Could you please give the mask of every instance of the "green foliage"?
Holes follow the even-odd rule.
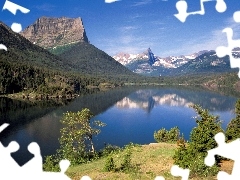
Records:
[[[89,161],[95,155],[95,151],[93,141],[93,136],[100,133],[100,128],[106,125],[100,121],[94,120],[96,121],[91,122],[91,119],[93,116],[89,109],[85,108],[80,111],[76,112],[68,112],[64,113],[61,122],[64,126],[60,131],[61,135],[59,140],[60,144],[60,147],[55,155],[46,158],[47,162],[46,167],[55,169],[56,164],[62,159],[68,159],[71,163],[71,165],[75,165],[83,163]],[[53,160],[53,164],[49,163],[50,160]]]
[[[131,143],[130,142],[127,146],[126,144],[124,148],[120,148],[113,146],[108,146],[105,153],[109,152],[107,159],[104,166],[104,170],[110,172],[108,171],[120,172],[118,171],[126,173],[135,172],[139,169],[138,168],[135,164],[132,163],[132,152],[134,147],[138,147],[139,145]],[[120,166],[116,167],[118,166],[114,163],[116,162],[121,162]],[[115,162],[113,158],[114,156],[118,158],[116,159],[115,157]]]
[[[226,132],[225,134],[227,139],[230,140],[234,140],[238,138],[240,138],[240,98],[236,103],[235,107],[235,111],[236,117],[230,121],[227,127]]]
[[[215,134],[219,132],[223,132],[221,127],[221,123],[218,116],[214,116],[209,114],[208,110],[204,109],[198,105],[193,105],[193,107],[199,116],[197,120],[196,118],[197,127],[193,128],[190,135],[190,141],[187,145],[184,141],[178,144],[179,146],[175,153],[173,158],[175,162],[173,162],[183,168],[189,168],[191,175],[207,176],[211,175],[215,175],[219,170],[219,159],[216,159],[216,164],[210,168],[204,164],[204,159],[207,155],[207,151],[216,147],[217,145],[214,139]]]
[[[70,49],[75,43],[71,43],[73,44],[68,44],[60,46],[58,46],[54,48],[49,48],[48,51],[56,55],[58,55]]]
[[[123,156],[123,162],[121,164],[121,168],[120,169],[124,172],[129,172],[130,171],[132,167],[131,162],[131,152],[128,148]]]
[[[116,169],[116,166],[112,157],[109,156],[106,161],[104,166],[104,170],[108,172],[113,171],[117,170]]]
[[[98,76],[110,76],[108,75],[115,76],[133,76],[137,77],[137,75],[132,72],[118,62],[116,61],[110,56],[104,52],[100,50],[94,46],[88,43],[84,42],[80,42],[75,44],[70,48],[58,55],[74,69],[79,72],[93,75]]]
[[[158,142],[175,142],[179,139],[180,131],[178,127],[173,127],[175,128],[171,128],[169,131],[164,128],[161,129],[156,132],[155,130],[154,134],[154,139]]]
[[[108,144],[107,146],[106,144],[106,148],[105,146],[101,153],[103,157],[104,156],[108,156],[108,155],[113,153],[117,151],[120,151],[121,148],[120,147]]]
[[[49,155],[51,156],[46,156],[45,161],[43,164],[43,168],[45,171],[52,172],[59,172],[60,169],[58,163],[60,160],[57,160],[59,159],[55,156],[57,155]]]

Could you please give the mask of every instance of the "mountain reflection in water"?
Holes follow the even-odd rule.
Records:
[[[16,140],[22,148],[12,156],[22,165],[32,157],[27,149],[28,144],[34,141],[40,145],[43,156],[54,154],[56,149],[59,147],[58,139],[60,135],[59,131],[62,126],[59,121],[64,113],[68,111],[76,112],[86,107],[90,109],[95,115],[93,119],[100,120],[108,125],[101,128],[101,132],[94,140],[97,149],[103,148],[105,144],[110,144],[119,146],[123,146],[131,142],[141,144],[146,144],[154,142],[153,133],[163,127],[167,129],[178,126],[186,139],[188,139],[190,131],[196,124],[194,118],[196,115],[195,111],[188,106],[192,104],[198,104],[207,109],[212,113],[220,116],[220,119],[223,120],[223,129],[234,116],[234,108],[237,98],[194,88],[192,89],[162,87],[160,88],[139,89],[129,88],[115,89],[108,91],[91,94],[80,97],[69,103],[63,106],[43,107],[29,105],[7,99],[0,100],[1,122],[9,122],[14,127],[10,128],[10,132],[5,133],[0,137],[1,141],[5,146],[10,142]]]

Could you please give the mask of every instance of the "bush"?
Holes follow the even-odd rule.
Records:
[[[190,141],[187,145],[183,140],[179,145],[178,149],[176,150],[173,158],[175,162],[173,162],[183,168],[189,168],[191,175],[205,176],[214,175],[219,171],[219,159],[216,159],[215,166],[209,167],[204,164],[204,160],[207,154],[207,151],[216,147],[217,143],[215,142],[214,137],[218,132],[223,132],[220,121],[218,116],[214,116],[209,114],[208,110],[204,109],[197,105],[193,105],[193,107],[200,118],[196,119],[197,127],[193,128],[190,135]]]
[[[131,168],[132,170],[131,159],[131,151],[128,149],[127,149],[123,157],[123,161],[121,165],[121,168],[120,169],[124,172],[130,172]]]
[[[178,127],[173,127],[175,128],[172,128],[168,131],[164,128],[161,129],[156,132],[155,130],[154,134],[154,138],[156,141],[157,142],[176,142],[179,138],[180,131]]]
[[[103,150],[102,149],[101,155],[103,156],[107,156],[112,153],[116,151],[120,151],[121,148],[120,147],[108,144],[108,146],[107,144]]]
[[[104,170],[108,172],[113,171],[117,170],[116,169],[116,166],[112,157],[109,156],[106,161],[104,166]]]
[[[120,166],[116,167],[114,160],[112,156],[113,154],[110,153],[111,155],[107,157],[107,159],[104,166],[104,170],[109,172],[111,171],[129,173],[136,172],[138,171],[138,167],[134,164],[132,164],[132,157],[131,159],[132,152],[134,147],[138,147],[139,145],[131,143],[127,144],[129,145],[125,145],[125,147],[120,149],[121,148],[117,148],[118,152],[118,153],[115,154],[117,158],[117,161],[115,162],[121,162]],[[115,152],[116,150],[112,151]],[[110,147],[112,147],[111,145]]]

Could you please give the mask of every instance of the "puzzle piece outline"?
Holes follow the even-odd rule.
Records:
[[[16,15],[16,14],[18,10],[25,14],[30,12],[30,10],[24,7],[14,3],[8,0],[6,0],[2,9],[3,10],[7,10],[11,12],[12,14]]]
[[[7,147],[4,147],[0,141],[0,167],[1,171],[0,175],[0,179],[3,179],[7,177],[7,179],[18,179],[33,180],[31,179],[43,180],[41,179],[48,180],[54,179],[63,180],[71,180],[65,173],[70,165],[70,162],[67,160],[61,160],[59,163],[60,168],[61,172],[51,172],[43,171],[42,161],[41,150],[39,146],[36,142],[33,142],[28,145],[28,150],[32,155],[33,153],[34,157],[22,166],[18,166],[20,165],[11,157],[11,153],[18,151],[20,147],[18,143],[15,141],[11,141]],[[5,123],[0,126],[0,133],[10,125],[6,123]],[[84,176],[80,179],[83,180],[90,180],[92,179],[88,176]]]
[[[217,134],[216,134],[214,138],[218,145],[217,147],[212,149],[208,151],[208,155],[205,157],[204,161],[207,166],[213,166],[215,162],[215,155],[217,155],[230,159],[234,161],[234,164],[231,175],[223,171],[219,171],[217,175],[217,179],[219,180],[223,180],[227,179],[230,180],[234,180],[239,179],[240,175],[240,170],[239,172],[240,166],[240,156],[238,156],[239,152],[240,144],[240,138],[228,143],[225,142],[225,135],[221,132]]]
[[[240,39],[234,40],[233,37],[233,29],[228,27],[222,30],[224,31],[221,32],[225,32],[227,37],[228,46],[220,46],[216,48],[216,53],[219,58],[221,58],[227,55],[229,56],[230,64],[230,66],[231,68],[240,68],[240,58],[235,58],[232,53],[232,50],[237,47],[240,47]],[[236,11],[233,15],[233,18],[235,22],[240,22],[240,11]],[[240,69],[239,69],[238,76],[240,79]]]
[[[205,10],[204,3],[207,2],[212,1],[216,1],[216,4],[215,9],[220,13],[222,13],[226,11],[227,7],[225,0],[200,0],[200,10],[198,11],[191,12],[187,12],[188,6],[187,2],[184,0],[180,0],[176,2],[176,8],[178,12],[179,13],[175,14],[174,15],[177,19],[183,23],[185,22],[188,16],[193,15],[200,14],[198,15],[203,15],[205,14]]]
[[[181,168],[177,165],[174,165],[172,166],[170,171],[172,176],[177,177],[182,177],[182,180],[188,180],[190,172],[190,171],[189,169],[185,169]],[[164,180],[166,179],[162,176],[155,176],[157,177],[153,180]]]
[[[16,14],[18,10],[23,13],[25,14],[30,12],[30,10],[26,8],[12,2],[8,0],[6,0],[2,9],[2,11],[5,10],[7,10],[13,14],[16,15]],[[18,23],[14,22],[13,22],[11,26],[11,28],[13,31],[18,33],[22,31],[22,25]]]

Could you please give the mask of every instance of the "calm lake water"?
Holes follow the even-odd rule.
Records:
[[[8,122],[12,125],[2,133],[0,138],[2,143],[6,146],[10,142],[14,140],[18,142],[21,147],[19,151],[12,155],[20,165],[24,164],[32,157],[27,148],[28,144],[34,141],[40,145],[43,156],[53,154],[59,146],[58,140],[60,133],[61,124],[59,122],[64,112],[69,111],[78,111],[85,107],[89,108],[95,115],[93,119],[100,120],[108,125],[101,128],[101,132],[94,140],[97,149],[103,148],[105,143],[119,146],[123,146],[131,142],[141,144],[147,144],[154,142],[153,133],[163,127],[167,129],[178,126],[186,139],[188,139],[190,131],[196,124],[194,118],[196,115],[195,111],[188,106],[192,104],[200,104],[203,108],[207,108],[213,115],[219,115],[221,120],[223,121],[222,126],[225,130],[228,121],[235,117],[234,108],[237,98],[207,91],[199,90],[196,88],[188,89],[169,87],[158,88],[140,89],[131,89],[127,88],[117,89],[105,92],[99,92],[95,94],[91,94],[80,97],[71,102],[66,105],[60,106],[52,105],[45,103],[34,105],[4,98],[0,98],[0,115],[1,123]]]

